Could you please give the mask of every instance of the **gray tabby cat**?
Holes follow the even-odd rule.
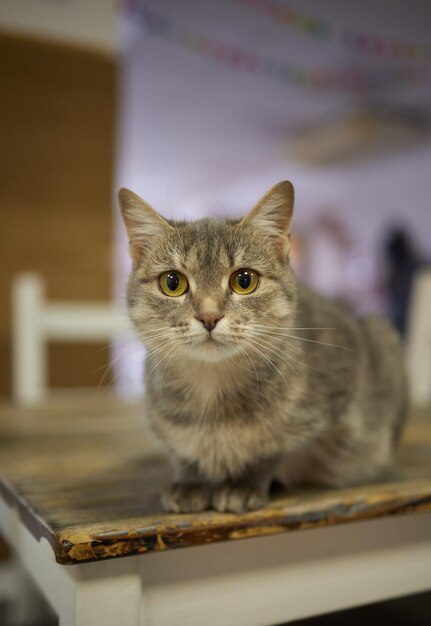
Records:
[[[219,511],[241,512],[265,506],[274,479],[285,485],[306,484],[342,486],[373,480],[388,468],[405,419],[407,402],[406,385],[399,340],[389,324],[376,316],[356,321],[346,310],[298,284],[289,265],[290,235],[294,193],[290,182],[275,185],[242,220],[204,219],[193,222],[167,221],[130,190],[120,190],[120,203],[130,242],[133,265],[128,288],[129,315],[148,350],[146,365],[146,411],[154,430],[169,450],[175,466],[175,481],[162,496],[163,507],[172,512],[200,511],[211,507]]]

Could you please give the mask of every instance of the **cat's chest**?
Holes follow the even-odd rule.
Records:
[[[154,387],[151,395],[153,427],[162,439],[175,454],[186,462],[197,464],[203,475],[214,481],[222,480],[229,476],[239,475],[245,468],[257,460],[277,453],[280,446],[280,422],[275,416],[274,398],[269,394],[258,393],[253,379],[243,378],[241,372],[215,376],[213,372],[200,371],[193,374],[189,372],[172,380],[168,389],[161,391],[159,386]],[[268,415],[273,415],[270,423]]]
[[[213,481],[222,481],[228,476],[239,476],[245,468],[253,464],[258,459],[276,454],[279,450],[281,440],[277,428],[269,428],[267,423],[254,419],[241,418],[237,419],[219,420],[208,415],[205,419],[198,421],[179,421],[161,416],[154,423],[155,429],[168,446],[184,461],[197,465],[204,476]]]
[[[171,380],[169,386],[165,388],[155,385],[152,396],[155,404],[162,408],[165,413],[176,414],[184,417],[186,421],[206,422],[223,421],[234,419],[242,415],[253,415],[259,403],[262,403],[263,398],[257,398],[256,391],[256,385],[250,385],[248,377],[237,372],[230,375],[225,372],[213,372],[204,368],[196,372],[188,371],[185,367],[180,375]]]

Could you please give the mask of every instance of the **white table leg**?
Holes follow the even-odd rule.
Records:
[[[18,559],[13,559],[14,570],[13,575],[15,585],[14,590],[13,601],[8,615],[12,624],[20,624],[43,623],[47,610],[45,603],[35,584]]]
[[[139,575],[131,574],[93,580],[77,581],[75,586],[70,589],[68,593],[64,594],[58,608],[60,626],[139,626],[141,597],[141,581]]]
[[[52,608],[58,614],[61,626],[138,626],[142,602],[141,593],[142,582],[136,559],[132,558],[85,564],[64,566],[55,562],[52,549],[44,537],[37,541],[19,518],[15,510],[9,507],[0,498],[0,521],[5,538],[14,550],[21,563]]]

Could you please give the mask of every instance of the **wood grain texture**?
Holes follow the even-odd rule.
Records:
[[[54,401],[42,408],[22,410],[6,406],[0,407],[0,495],[17,510],[23,521],[37,538],[46,537],[51,544],[57,561],[64,564],[84,562],[264,535],[331,525],[386,516],[431,510],[431,415],[417,414],[407,429],[393,472],[383,482],[341,490],[298,489],[289,493],[275,493],[269,506],[263,510],[239,515],[211,512],[183,515],[166,514],[160,509],[159,492],[169,480],[170,473],[168,463],[146,429],[141,407],[122,404],[104,393],[75,401]]]

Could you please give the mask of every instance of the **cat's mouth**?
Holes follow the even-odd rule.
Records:
[[[211,349],[223,345],[223,343],[218,340],[209,332],[205,338],[203,340],[201,344],[202,345]]]
[[[201,359],[205,361],[217,361],[222,360],[228,357],[232,354],[236,352],[236,348],[227,338],[225,339],[215,336],[211,333],[208,333],[207,336],[199,338],[199,341],[195,341],[190,347],[194,358]]]

